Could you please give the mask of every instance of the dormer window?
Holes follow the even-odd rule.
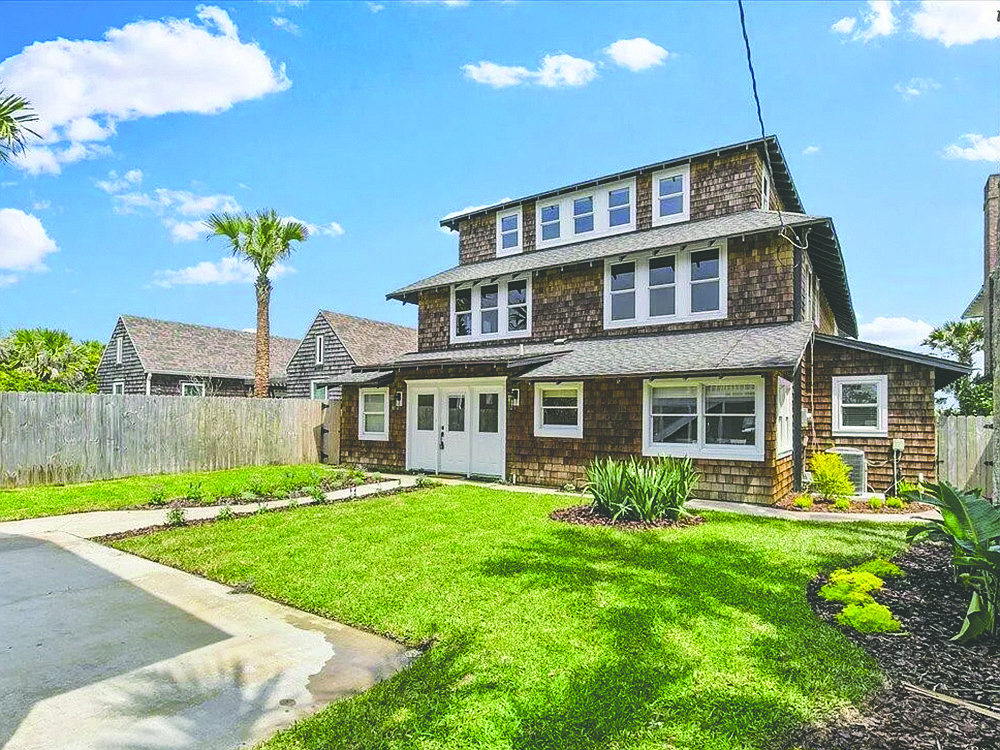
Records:
[[[690,212],[690,170],[688,165],[679,168],[654,174],[652,182],[653,188],[653,225],[663,225],[688,220]]]
[[[520,253],[522,249],[521,209],[517,208],[512,210],[499,213],[497,217],[497,256],[501,257]]]
[[[635,206],[636,184],[634,178],[538,202],[536,208],[536,224],[539,228],[536,244],[539,249],[631,231],[636,228]]]
[[[573,201],[574,229],[574,234],[582,234],[594,231],[594,203],[593,196],[581,197]]]
[[[541,238],[542,242],[553,240],[558,240],[560,237],[560,208],[559,203],[547,206],[542,206],[540,214]]]
[[[452,322],[451,339],[453,343],[488,340],[512,337],[530,336],[530,279],[524,278],[517,279],[508,277],[486,281],[453,289],[452,296]]]
[[[614,227],[631,224],[631,189],[627,187],[609,191],[608,197],[609,213],[609,226]]]

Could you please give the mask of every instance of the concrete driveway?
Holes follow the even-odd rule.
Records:
[[[250,746],[332,701],[361,692],[406,665],[405,648],[399,644],[147,561],[61,531],[9,533],[14,524],[0,525],[0,746],[6,750],[193,748],[228,749]]]

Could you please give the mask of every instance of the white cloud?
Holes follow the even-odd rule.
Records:
[[[407,3],[411,5],[424,6],[442,6],[450,9],[463,8],[470,5],[470,0],[407,0]]]
[[[367,5],[371,12],[376,14],[380,12],[385,9],[385,5],[381,3],[373,2],[368,1]]]
[[[206,238],[208,235],[208,228],[203,220],[187,221],[180,221],[171,218],[167,218],[163,220],[164,225],[170,230],[170,235],[173,242],[187,242]]]
[[[949,0],[945,2],[925,0],[911,16],[911,31],[926,39],[938,41],[947,46],[970,44],[978,41],[1000,38],[1000,24],[997,19],[998,7],[995,3],[978,0]]]
[[[931,90],[941,88],[941,85],[933,79],[929,78],[913,77],[906,83],[898,83],[894,86],[894,90],[902,95],[904,99],[912,99],[921,95]]]
[[[193,266],[176,270],[159,270],[154,272],[154,285],[166,288],[181,285],[218,285],[252,283],[256,277],[256,273],[252,265],[246,261],[231,257],[225,257],[216,263],[203,261]],[[294,268],[279,263],[274,265],[268,275],[272,279],[294,272]]]
[[[300,27],[289,19],[282,16],[272,16],[271,20],[274,26],[281,30],[285,31],[294,35],[299,35],[301,31]]]
[[[961,137],[958,143],[952,144],[945,149],[944,156],[951,159],[961,159],[973,161],[1000,161],[1000,135],[985,138],[982,134],[966,134]]]
[[[897,348],[919,351],[927,351],[920,345],[933,329],[931,325],[921,320],[915,320],[901,316],[899,317],[876,317],[871,323],[864,323],[859,326],[859,336],[862,340]]]
[[[95,183],[98,188],[107,193],[112,194],[118,193],[131,187],[141,184],[143,174],[141,170],[137,169],[128,170],[121,178],[115,170],[111,170],[108,174],[108,179],[99,181]]]
[[[18,276],[11,274],[0,274],[0,288],[3,288],[7,286],[10,286],[18,282],[19,278]]]
[[[135,212],[139,209],[147,209],[155,214],[174,213],[187,217],[204,215],[215,212],[239,212],[241,208],[235,197],[227,194],[198,195],[190,191],[157,188],[151,194],[143,192],[121,193],[113,195],[116,212],[126,214]]]
[[[808,156],[817,154],[821,152],[821,147],[816,145],[808,145],[802,152],[804,156]]]
[[[831,30],[838,33],[846,34],[850,34],[854,31],[857,21],[856,17],[845,17],[832,24]]]
[[[643,70],[663,64],[672,55],[667,50],[645,38],[639,37],[638,38],[618,40],[606,48],[604,52],[617,65],[628,69],[634,72]]]
[[[287,221],[295,221],[304,225],[311,236],[323,236],[338,237],[344,235],[344,230],[340,224],[336,222],[330,222],[327,224],[314,224],[292,216],[284,217]]]
[[[51,207],[51,202],[47,200],[37,200],[32,203],[32,209],[38,211],[46,210]]]
[[[505,66],[482,60],[476,64],[465,64],[462,69],[468,79],[498,88],[502,88],[527,83],[532,83],[550,88],[563,87],[577,87],[585,85],[597,76],[596,64],[590,61],[565,54],[544,56],[538,69],[533,71],[519,66]]]
[[[47,271],[44,261],[45,256],[58,251],[56,243],[47,233],[39,218],[17,209],[5,208],[0,210],[0,269],[11,271]],[[17,277],[11,274],[6,274],[6,285],[17,282]]]
[[[64,164],[110,153],[109,148],[83,144],[105,140],[114,135],[119,122],[177,112],[216,114],[244,101],[287,89],[291,84],[281,65],[276,67],[257,43],[239,41],[237,28],[225,11],[215,6],[197,6],[197,21],[186,19],[142,20],[106,31],[102,40],[57,40],[33,43],[0,63],[0,78],[6,87],[30,99],[41,120],[33,126],[45,139],[14,162],[27,172],[58,174]]]

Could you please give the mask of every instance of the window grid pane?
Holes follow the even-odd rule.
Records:
[[[433,394],[420,394],[417,398],[417,430],[424,431],[434,431],[434,404],[435,398]]]
[[[543,207],[541,213],[541,239],[544,241],[560,238],[560,206],[557,204],[555,205]]]
[[[499,429],[499,395],[495,393],[484,393],[479,395],[479,420],[478,431],[481,433],[498,433]]]
[[[631,200],[630,202],[631,191],[629,187],[613,190],[608,192],[609,218],[609,226],[612,227],[626,225],[630,223],[631,219]]]
[[[650,317],[670,316],[676,314],[675,270],[676,258],[673,256],[662,258],[654,258],[649,261],[649,313]]]
[[[579,422],[578,403],[579,392],[574,389],[548,389],[541,392],[541,404],[542,424],[548,426],[578,426]]]
[[[576,234],[585,233],[594,230],[593,201],[593,197],[574,199],[574,230]]]

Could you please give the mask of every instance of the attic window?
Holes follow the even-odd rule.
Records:
[[[652,182],[653,188],[653,204],[654,208],[653,225],[659,225],[674,223],[688,220],[690,213],[690,170],[688,164],[680,168],[654,174]]]
[[[520,253],[522,249],[521,217],[521,209],[519,208],[499,213],[497,217],[497,256],[501,257]]]
[[[116,338],[116,343],[115,364],[122,365],[123,357],[123,341],[122,337]]]
[[[548,206],[542,207],[540,216],[541,236],[542,241],[558,240],[560,236],[560,208],[559,204],[555,204]]]
[[[599,187],[537,202],[535,206],[536,240],[536,247],[540,249],[632,231],[636,228],[636,180],[632,178]]]
[[[315,365],[324,365],[324,349],[325,339],[324,335],[317,335],[315,339]]]

